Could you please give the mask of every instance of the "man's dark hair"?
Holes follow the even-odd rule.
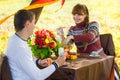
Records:
[[[16,33],[17,32],[22,30],[25,26],[24,25],[28,19],[31,23],[32,22],[34,14],[30,11],[26,10],[20,10],[15,14],[14,19],[14,23]]]

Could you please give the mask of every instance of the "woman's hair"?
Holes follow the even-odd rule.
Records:
[[[27,20],[31,22],[32,22],[34,14],[30,11],[26,10],[20,10],[15,14],[14,18],[14,22],[15,30],[16,32],[20,31],[25,27],[24,24],[25,24]]]
[[[89,21],[89,14],[87,6],[83,4],[78,4],[74,6],[72,12],[73,15],[78,14],[82,15],[86,15],[85,22],[86,20],[86,25],[88,25]]]

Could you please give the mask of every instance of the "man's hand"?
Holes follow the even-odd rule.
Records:
[[[64,63],[66,59],[66,55],[61,55],[63,56],[59,56],[55,62],[60,66],[62,66]]]
[[[39,64],[41,65],[39,66],[45,67],[49,66],[52,62],[52,59],[50,58],[45,59],[41,60]]]

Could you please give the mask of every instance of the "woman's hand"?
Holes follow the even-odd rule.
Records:
[[[56,29],[57,35],[59,35],[63,41],[64,37],[65,39],[64,35],[64,31],[63,28],[65,27],[60,27]]]
[[[63,28],[65,27],[60,27],[56,29],[56,30],[59,36],[60,35],[64,35],[64,33]]]
[[[72,35],[70,36],[69,36],[63,40],[63,44],[69,44],[70,41],[74,39]]]

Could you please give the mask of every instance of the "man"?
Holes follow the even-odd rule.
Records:
[[[25,10],[19,10],[15,15],[14,20],[15,32],[16,30],[15,34],[13,34],[10,38],[8,42],[7,49],[5,54],[8,58],[10,68],[12,75],[13,80],[43,80],[50,76],[57,68],[63,64],[66,58],[66,56],[65,55],[57,57],[59,58],[49,66],[47,64],[47,59],[43,60],[41,60],[37,59],[34,63],[34,61],[32,55],[32,53],[27,44],[27,40],[33,33],[34,27],[35,29],[35,16],[32,12]],[[40,69],[36,66],[35,62],[38,64],[43,66],[47,68],[41,69]],[[47,66],[49,67],[46,67]]]

